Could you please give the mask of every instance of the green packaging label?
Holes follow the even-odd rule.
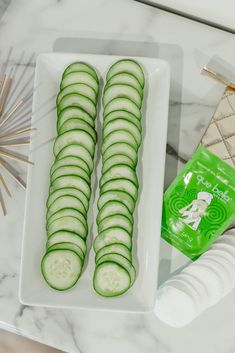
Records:
[[[235,218],[235,169],[223,161],[204,147],[199,147],[192,157],[167,190],[164,195],[162,223],[162,237],[189,257],[194,260],[207,250],[217,237],[222,234]]]

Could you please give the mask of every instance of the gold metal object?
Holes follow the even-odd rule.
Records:
[[[219,73],[205,66],[200,73],[207,76],[221,83],[230,89],[234,91],[235,89],[235,83],[230,81],[226,77]]]

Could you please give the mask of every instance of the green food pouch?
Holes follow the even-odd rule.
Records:
[[[199,147],[192,157],[179,174],[164,194],[162,224],[162,237],[171,244],[193,260],[197,259],[201,254],[205,252],[216,239],[222,234],[235,218],[235,169],[219,158],[204,147]]]

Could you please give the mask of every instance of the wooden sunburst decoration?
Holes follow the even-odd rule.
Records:
[[[25,52],[21,52],[18,56],[18,60],[11,60],[13,49],[11,47],[6,57],[2,62],[0,73],[0,204],[4,215],[7,215],[6,202],[6,197],[12,197],[12,193],[9,186],[10,178],[14,179],[22,188],[26,189],[26,182],[20,176],[18,169],[19,163],[28,164],[32,164],[26,155],[22,154],[22,147],[29,144],[31,131],[36,130],[31,127],[32,104],[34,71],[35,63],[34,65],[35,56],[33,54],[28,57]]]

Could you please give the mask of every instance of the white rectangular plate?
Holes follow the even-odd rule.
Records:
[[[37,61],[35,80],[35,90],[33,104],[33,125],[38,130],[32,135],[29,159],[35,164],[29,167],[23,244],[20,287],[20,300],[23,304],[56,307],[70,307],[94,309],[141,312],[149,311],[153,308],[157,283],[163,184],[165,156],[169,90],[169,68],[167,63],[161,60],[137,57],[132,59],[136,60],[144,67],[146,78],[145,99],[143,113],[143,142],[139,154],[138,170],[140,186],[139,200],[135,214],[134,247],[134,261],[137,268],[137,278],[133,287],[122,296],[114,298],[103,298],[95,293],[92,281],[94,269],[94,253],[92,247],[92,239],[96,234],[95,222],[97,211],[96,205],[99,192],[97,185],[100,174],[100,161],[93,175],[93,184],[94,195],[90,205],[89,218],[90,230],[88,244],[90,250],[87,255],[87,261],[83,275],[73,289],[66,292],[58,292],[49,288],[43,279],[40,270],[40,262],[45,250],[46,238],[45,226],[46,212],[46,201],[48,196],[49,180],[49,171],[54,159],[53,154],[53,141],[56,135],[56,120],[55,99],[63,71],[68,64],[77,61],[84,61],[94,66],[104,81],[107,70],[113,63],[123,57],[98,55],[50,53],[52,54],[41,54]],[[98,136],[101,137],[102,115],[101,108],[97,123]],[[98,138],[100,143],[102,138]]]

